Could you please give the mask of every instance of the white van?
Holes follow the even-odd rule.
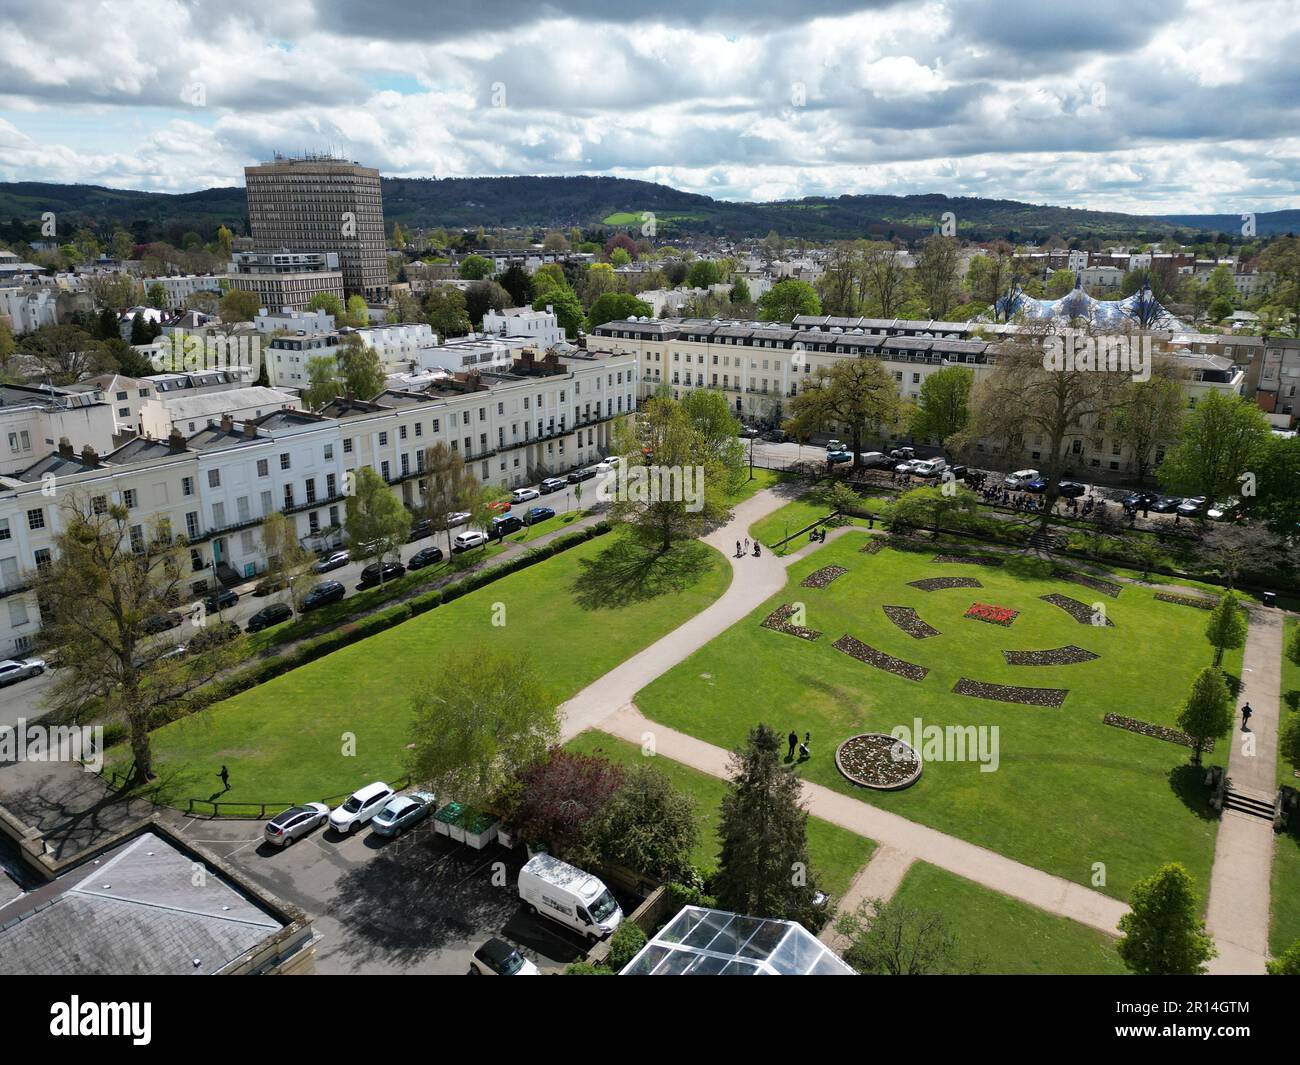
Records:
[[[942,458],[934,458],[918,462],[912,471],[913,475],[924,478],[938,477],[947,466],[946,460]]]
[[[591,939],[598,940],[613,932],[623,920],[622,909],[602,881],[596,877],[547,854],[533,856],[521,869],[518,878],[518,890],[521,899],[532,913],[543,915],[556,922],[574,929]]]

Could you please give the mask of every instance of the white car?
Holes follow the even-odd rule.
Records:
[[[395,793],[393,788],[383,782],[375,782],[355,792],[340,806],[329,814],[329,825],[341,834],[350,834],[372,819]]]
[[[827,442],[825,449],[827,452],[848,450],[847,446],[841,441],[837,439],[833,439]]]
[[[1207,517],[1214,521],[1220,521],[1228,519],[1235,515],[1240,505],[1240,501],[1234,497],[1223,502],[1214,504],[1207,512]]]
[[[913,473],[918,465],[920,464],[918,460],[913,459],[911,460],[906,460],[895,465],[894,472],[901,474],[909,474]]]
[[[518,950],[501,939],[493,937],[477,949],[471,959],[470,975],[541,975],[534,963],[522,956]]]
[[[1031,469],[1025,469],[1011,474],[1005,479],[1004,484],[1006,488],[1014,490],[1024,489],[1026,485],[1039,478],[1039,471]]]
[[[485,545],[489,539],[486,533],[480,530],[471,530],[459,534],[454,538],[452,550],[457,553]]]
[[[445,527],[449,529],[464,524],[469,521],[472,515],[468,512],[452,512],[447,515]]]
[[[511,493],[510,500],[512,504],[517,504],[540,498],[541,492],[535,488],[530,487],[522,488],[516,489]]]
[[[4,686],[21,680],[41,675],[47,667],[44,660],[37,658],[22,660],[0,660],[0,686]]]

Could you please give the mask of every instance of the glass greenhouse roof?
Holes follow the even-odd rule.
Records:
[[[619,975],[854,975],[853,970],[802,926],[795,922],[745,916],[687,905],[625,966]]]

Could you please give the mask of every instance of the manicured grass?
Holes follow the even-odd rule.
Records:
[[[1281,667],[1281,701],[1283,713],[1300,712],[1300,664],[1291,660],[1287,655],[1287,651],[1295,637],[1295,632],[1300,626],[1300,618],[1287,618],[1284,632],[1283,653]]]
[[[1050,563],[1012,555],[1001,568],[932,563],[929,554],[885,550],[871,557],[858,551],[869,537],[849,534],[791,566],[788,586],[745,619],[637,694],[637,704],[648,717],[723,747],[735,747],[758,720],[812,733],[814,757],[801,770],[809,779],[1090,887],[1095,863],[1105,863],[1106,884],[1100,889],[1125,900],[1134,882],[1167,861],[1183,861],[1205,894],[1218,822],[1188,748],[1108,726],[1101,720],[1108,711],[1170,727],[1197,671],[1212,661],[1202,610],[1154,601],[1152,589],[1127,586],[1114,601],[1075,583],[1049,579]],[[913,728],[915,718],[929,725],[997,727],[1000,758],[996,771],[982,772],[975,761],[928,760],[921,780],[902,792],[874,792],[852,786],[835,768],[833,753],[839,742],[859,732]],[[1069,689],[1064,705],[1055,709],[956,696],[951,687],[961,677],[1001,684]],[[872,668],[830,646],[844,633],[932,672],[918,683]],[[1082,665],[1008,666],[1000,651],[1049,649],[1079,645],[1102,656]],[[804,603],[804,625],[824,634],[813,644],[760,626],[761,619],[782,603]],[[1115,627],[1084,626],[1038,596],[1056,591],[1089,605],[1101,599]],[[886,620],[881,605],[911,606],[943,635],[915,640]],[[962,617],[975,600],[1021,611],[1010,629]],[[984,587],[923,592],[907,582],[929,576],[976,576]],[[798,587],[804,576],[832,563],[850,571],[823,589]],[[1224,658],[1231,684],[1240,675],[1241,651]],[[1225,742],[1206,761],[1225,762]]]
[[[840,897],[848,888],[857,872],[869,859],[875,847],[873,842],[814,816],[808,819],[807,836],[812,869],[820,888],[835,897]],[[716,871],[719,845],[716,833],[720,806],[727,788],[726,782],[660,756],[655,758],[654,765],[668,776],[676,787],[696,798],[699,839],[693,858],[695,866],[707,877]],[[599,754],[614,762],[633,766],[645,757],[635,745],[597,731],[586,731],[565,745],[571,750],[588,754]]]
[[[898,903],[923,911],[942,911],[957,942],[958,955],[967,968],[978,959],[981,973],[1000,975],[1120,975],[1128,972],[1116,953],[1116,940],[1085,925],[1051,914],[933,866],[918,862],[910,868],[894,898]]]
[[[830,500],[829,485],[817,485],[799,497],[752,524],[749,529],[750,536],[758,540],[766,547],[773,548],[778,542],[834,512],[834,507]],[[885,507],[889,501],[881,498],[863,497],[862,504],[865,509]],[[846,523],[867,525],[866,519],[846,518]],[[792,549],[802,547],[806,541],[797,541],[791,544]],[[881,518],[877,517],[877,528],[882,524]]]
[[[1300,939],[1300,824],[1294,816],[1287,832],[1276,836],[1271,883],[1271,914],[1270,951],[1275,957]]]
[[[728,496],[728,501],[731,505],[735,505],[751,497],[759,491],[768,488],[787,479],[788,475],[779,471],[757,467],[752,470],[752,477],[748,469],[738,488]]]
[[[629,565],[629,552],[638,552],[626,537],[612,533],[505,578],[431,611],[154,732],[156,761],[169,802],[211,795],[220,765],[230,767],[231,788],[222,801],[303,801],[342,794],[372,780],[402,777],[413,693],[424,682],[489,648],[529,655],[561,701],[702,610],[726,589],[732,571],[720,554],[697,542],[680,546],[637,576]],[[347,753],[353,736],[356,754]]]

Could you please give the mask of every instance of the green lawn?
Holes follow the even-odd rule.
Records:
[[[753,723],[766,719],[780,730],[812,731],[814,757],[801,769],[809,779],[1090,887],[1096,862],[1105,864],[1104,892],[1126,899],[1134,882],[1166,861],[1183,861],[1205,894],[1218,822],[1187,748],[1108,726],[1101,720],[1107,711],[1170,727],[1197,670],[1212,661],[1202,610],[1154,601],[1152,589],[1127,587],[1113,600],[1077,584],[1048,578],[1049,565],[1017,555],[999,568],[932,563],[929,554],[884,550],[875,556],[859,553],[868,537],[849,534],[792,566],[788,587],[741,622],[637,694],[637,704],[648,717],[723,747],[737,746]],[[983,772],[975,761],[929,760],[920,782],[901,792],[876,792],[854,787],[837,772],[832,754],[840,741],[859,732],[912,728],[915,718],[931,726],[997,726],[1000,757],[997,771]],[[1055,709],[953,695],[952,686],[961,677],[994,683],[1069,689],[1064,705]],[[916,683],[870,667],[830,646],[844,633],[932,672]],[[1045,650],[1071,644],[1093,650],[1101,658],[1078,665],[1009,666],[1001,650]],[[824,632],[814,644],[760,627],[760,621],[781,603],[804,603],[807,627]],[[1037,596],[1057,591],[1088,605],[1102,599],[1115,627],[1084,626]],[[886,620],[881,605],[911,606],[943,635],[919,641]],[[962,617],[975,600],[1021,611],[1011,628]],[[984,587],[925,592],[906,583],[927,576],[974,576]],[[803,577],[831,563],[850,571],[824,589],[798,587]],[[1232,683],[1240,672],[1240,650],[1224,659]],[[1224,763],[1225,743],[1206,760]]]
[[[1276,836],[1272,883],[1272,918],[1270,947],[1275,956],[1300,939],[1300,820],[1294,818],[1287,833]],[[1289,618],[1286,623],[1284,648],[1281,669],[1281,720],[1300,712],[1300,666],[1286,657],[1285,651],[1299,623],[1300,619]],[[1279,757],[1279,782],[1300,788],[1300,782],[1293,774],[1293,768]]]
[[[922,911],[942,911],[955,938],[964,968],[978,959],[981,973],[1000,975],[1121,975],[1128,972],[1116,953],[1116,940],[1085,925],[1048,913],[936,867],[918,862],[911,867],[894,897],[897,902]]]
[[[815,817],[809,817],[807,836],[813,872],[821,889],[836,897],[842,896],[857,872],[869,859],[875,847],[873,842]],[[695,866],[707,877],[716,870],[719,844],[716,833],[720,805],[727,787],[724,781],[663,757],[656,757],[655,766],[666,774],[677,788],[696,798],[699,839],[693,858]],[[597,731],[586,731],[567,744],[570,750],[588,754],[599,754],[615,762],[632,765],[644,757],[635,745]]]
[[[758,540],[766,547],[773,548],[778,542],[834,512],[834,507],[831,503],[829,485],[819,484],[795,499],[752,524],[749,529],[750,536]],[[871,497],[862,499],[863,508],[882,507],[888,504],[889,500]],[[805,539],[790,544],[792,550],[802,547],[807,543]],[[862,519],[845,519],[851,523],[865,526],[867,522]]]
[[[727,588],[732,570],[720,554],[700,543],[685,544],[649,567],[637,568],[646,557],[624,537],[613,533],[504,578],[454,601],[154,732],[156,763],[169,801],[212,795],[219,766],[228,765],[232,784],[223,801],[301,801],[339,795],[373,779],[396,779],[402,775],[411,695],[422,682],[492,646],[529,655],[560,698],[566,698],[706,607]],[[353,736],[356,754],[344,753]]]
[[[1300,625],[1300,618],[1291,617],[1287,619],[1285,628],[1281,672],[1281,701],[1283,714],[1300,711],[1300,664],[1291,660],[1286,653]]]
[[[755,468],[751,471],[746,471],[745,479],[741,483],[737,490],[730,494],[728,498],[728,503],[733,506],[751,497],[759,491],[773,486],[786,479],[786,475],[779,471],[762,468]]]

